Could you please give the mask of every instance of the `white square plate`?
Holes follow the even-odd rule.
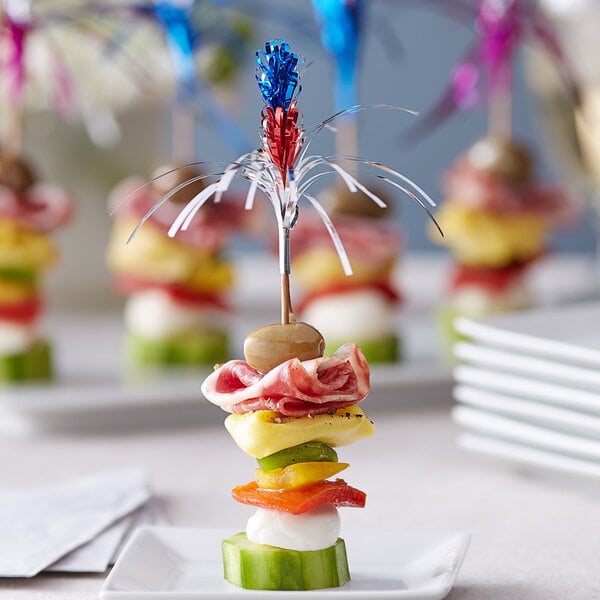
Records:
[[[556,406],[593,415],[600,416],[600,398],[598,393],[529,378],[525,375],[519,376],[493,370],[493,367],[485,368],[467,365],[457,365],[452,372],[456,383],[467,386],[522,399]]]
[[[600,301],[560,306],[552,306],[516,313],[499,315],[479,320],[464,318],[457,319],[455,325],[457,331],[478,343],[504,349],[517,351],[521,353],[548,359],[561,363],[596,368],[600,367],[600,331],[596,325],[600,322]]]
[[[453,407],[452,412],[453,420],[459,425],[484,436],[524,445],[600,464],[600,441],[567,434],[542,427],[533,425],[485,411],[461,405]]]
[[[504,440],[496,439],[469,433],[461,433],[458,437],[458,443],[461,448],[491,456],[505,459],[511,462],[541,469],[580,476],[596,480],[600,480],[600,465],[584,460]]]
[[[344,532],[352,581],[339,588],[307,591],[264,591],[242,590],[224,581],[221,557],[221,540],[236,532],[219,530],[164,527],[142,527],[133,535],[104,584],[100,594],[101,600],[187,600],[212,598],[221,599],[280,599],[303,598],[310,600],[341,598],[363,600],[381,598],[407,600],[434,600],[444,598],[453,586],[469,543],[469,537],[466,533],[440,534],[420,534],[389,531],[373,532]]]
[[[475,343],[459,342],[453,346],[453,354],[459,361],[482,368],[489,369],[499,372],[530,378],[537,381],[547,382],[582,390],[592,391],[596,393],[600,392],[600,371],[599,367],[587,368],[566,364],[556,361],[520,354],[513,350],[502,350],[483,346]]]
[[[476,408],[485,412],[507,417],[524,423],[547,428],[551,430],[591,439],[600,440],[600,417],[563,408],[548,405],[542,402],[533,402],[522,399],[521,396],[500,394],[465,385],[458,385],[453,390],[453,396],[456,401]]]

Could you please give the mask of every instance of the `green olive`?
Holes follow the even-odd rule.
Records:
[[[0,154],[0,185],[6,186],[17,194],[22,194],[35,183],[35,177],[29,165],[25,162],[23,158],[14,155]]]
[[[325,345],[324,338],[314,327],[302,322],[285,324],[278,323],[264,326],[253,331],[246,338],[244,344],[244,354],[247,362],[253,367],[260,371],[265,373],[280,364],[295,357],[301,360],[309,360],[323,356]]]
[[[323,194],[323,201],[327,206],[331,214],[338,215],[356,216],[372,218],[383,218],[389,216],[390,210],[390,203],[381,190],[369,188],[369,190],[383,200],[388,205],[384,208],[379,206],[366,194],[360,190],[354,192],[350,191],[345,184],[341,184],[327,190]]]
[[[152,182],[152,189],[161,197],[166,195],[173,189],[179,185],[202,174],[198,169],[192,166],[183,166],[172,163],[166,163],[155,168],[151,174],[150,178],[160,177]],[[204,180],[198,180],[184,187],[168,199],[175,204],[185,204],[204,189]]]
[[[486,137],[475,142],[467,152],[467,159],[473,167],[486,172],[501,179],[506,183],[513,185],[519,185],[531,181],[533,168],[531,155],[526,148],[507,138],[493,137]]]

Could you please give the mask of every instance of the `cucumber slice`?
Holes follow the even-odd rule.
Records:
[[[455,330],[454,323],[457,317],[464,316],[457,310],[450,306],[445,306],[438,309],[436,316],[436,320],[440,338],[442,354],[442,358],[449,364],[453,364],[455,361],[453,354],[453,345],[460,342],[468,339]]]
[[[51,349],[48,343],[44,341],[39,341],[24,352],[16,354],[4,356],[0,356],[0,382],[8,382],[13,383],[35,381],[46,381],[52,379]]]
[[[258,465],[265,471],[286,467],[291,464],[305,462],[338,462],[338,456],[334,449],[328,445],[320,442],[309,442],[288,448],[265,457],[257,459]]]
[[[151,340],[129,333],[126,339],[125,352],[128,362],[137,366],[174,366],[213,365],[228,359],[228,336],[226,331],[207,331],[200,334],[192,334],[157,340]]]
[[[388,363],[399,361],[402,357],[402,342],[399,336],[394,334],[380,339],[366,341],[356,340],[355,342],[360,348],[366,359],[369,364]],[[326,346],[325,355],[333,354],[344,342],[329,341]]]
[[[224,571],[224,578],[231,583],[245,589],[268,590],[305,590],[338,587],[350,580],[345,545],[340,537],[334,545],[322,550],[310,551],[289,550],[267,545],[257,544],[248,540],[244,531],[222,541],[222,548]]]

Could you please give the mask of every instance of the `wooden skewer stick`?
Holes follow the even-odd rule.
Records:
[[[282,294],[281,299],[282,299],[281,308],[281,316],[282,324],[289,324],[293,316],[293,311],[292,307],[290,290],[289,277],[289,273],[285,273],[281,275],[281,290]]]
[[[489,104],[489,116],[488,131],[491,137],[495,137],[509,139],[512,137],[512,95],[510,91],[497,91],[491,92]]]
[[[356,115],[348,115],[340,118],[335,136],[336,146],[336,152],[337,156],[358,156],[358,127]],[[344,168],[353,175],[356,175],[358,170],[357,163],[352,162]]]
[[[171,159],[176,163],[194,160],[196,155],[196,112],[193,103],[179,103],[175,102],[171,111]]]
[[[5,106],[5,137],[3,145],[3,149],[6,154],[13,156],[21,156],[23,147],[23,106],[21,101],[12,102],[9,98]]]
[[[513,81],[512,64],[507,60],[500,68],[500,73],[496,74],[497,78],[496,82],[489,73],[488,122],[488,134],[492,137],[511,139],[512,135],[512,89]]]

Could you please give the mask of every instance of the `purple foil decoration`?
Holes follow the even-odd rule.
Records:
[[[449,84],[436,104],[404,137],[409,141],[416,141],[439,126],[458,110],[468,110],[480,105],[483,98],[499,93],[511,93],[513,63],[520,45],[528,39],[533,39],[542,45],[558,64],[573,97],[577,100],[578,91],[572,69],[568,65],[554,32],[538,15],[532,0],[478,0],[473,14],[476,34],[478,38],[451,72]],[[455,0],[447,0],[447,9],[452,9]]]
[[[513,56],[521,40],[522,29],[521,24],[524,17],[521,6],[517,0],[481,0],[479,11],[475,25],[476,31],[481,38],[480,55],[480,62],[487,72],[489,89],[492,94],[495,90],[510,88],[512,76],[512,64]]]

